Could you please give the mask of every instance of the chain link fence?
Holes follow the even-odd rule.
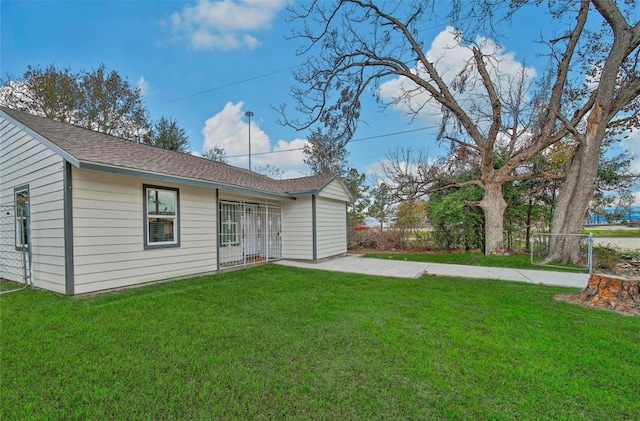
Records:
[[[555,234],[533,233],[531,243],[531,263],[535,265],[541,265],[553,267],[573,267],[577,266],[591,273],[593,265],[593,239],[592,235],[578,234]]]
[[[30,283],[30,279],[31,275],[30,270],[29,237],[30,220],[28,210],[28,205],[24,207],[8,205],[2,205],[0,208],[0,279],[20,283],[26,286]]]

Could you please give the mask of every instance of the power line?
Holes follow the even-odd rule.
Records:
[[[249,78],[234,82],[218,86],[208,89],[196,92],[168,100],[162,103],[166,104],[179,101],[185,99],[190,98],[212,92],[222,89],[230,87],[235,86],[248,82],[271,76],[273,75],[292,70],[298,67],[302,66],[302,64],[299,64],[292,66],[255,76]],[[447,25],[444,24],[437,24],[431,27],[424,28],[418,31],[419,33],[436,29]]]
[[[431,127],[424,127],[420,128],[388,133],[384,134],[366,137],[354,139],[350,140],[349,143],[357,142],[393,136],[397,135],[410,133],[432,129],[438,126],[433,126]],[[259,155],[265,155],[286,152],[296,151],[303,150],[304,146],[299,148],[286,149],[275,151],[255,153],[252,153],[252,156]],[[239,155],[226,156],[226,158],[246,157],[249,154],[237,154]]]
[[[291,70],[301,65],[296,65],[290,67],[255,76],[245,79],[239,81],[233,82],[190,94],[168,100],[164,102],[165,104],[179,101],[185,99],[190,98],[208,93],[222,89],[242,84],[251,81],[271,76],[280,73]]]
[[[396,132],[388,133],[380,135],[373,136],[362,138],[351,140],[350,139],[350,143],[367,140],[392,136],[402,134],[410,133],[414,132],[428,130],[434,128],[438,126],[435,126],[431,127],[425,127]]]

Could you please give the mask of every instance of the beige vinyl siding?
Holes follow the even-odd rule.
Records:
[[[74,259],[75,265],[75,293],[82,293],[115,288],[171,278],[216,271],[216,219],[215,190],[148,180],[120,175],[116,175],[73,168]],[[180,247],[144,249],[144,241],[143,184],[179,189],[179,228]]]
[[[318,197],[316,201],[316,219],[317,259],[321,259],[346,253],[347,249],[346,224],[346,206],[344,201],[334,200]]]
[[[14,205],[14,188],[28,185],[31,214],[31,228],[32,278],[34,286],[62,293],[65,291],[64,226],[63,197],[63,185],[64,163],[61,158],[29,134],[0,116],[0,205]],[[10,249],[5,247],[5,241],[15,245],[15,238],[3,236],[1,240],[3,252]],[[0,256],[5,261],[13,260],[13,256]]]
[[[339,179],[335,179],[332,181],[319,192],[319,197],[324,198],[336,200],[346,202],[350,202],[351,198],[343,182]]]
[[[309,260],[313,259],[312,226],[312,200],[311,196],[298,197],[296,201],[284,201],[282,208],[283,251],[283,258],[288,259],[298,259]]]

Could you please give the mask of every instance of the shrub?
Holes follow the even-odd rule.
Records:
[[[593,248],[594,254],[594,267],[610,271],[614,271],[620,261],[620,257],[618,252],[614,249],[610,247],[602,246],[597,246]]]

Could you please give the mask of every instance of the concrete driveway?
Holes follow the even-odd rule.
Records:
[[[366,258],[367,259],[357,256],[346,256],[315,263],[311,263],[285,260],[274,262],[277,264],[285,266],[332,271],[336,272],[353,273],[388,277],[407,278],[418,278],[422,276],[429,263],[415,262],[409,262],[389,260]]]
[[[429,275],[486,279],[493,279],[537,284],[579,288],[584,288],[587,284],[589,277],[588,273],[560,272],[473,266],[388,260],[383,259],[365,258],[358,256],[346,256],[316,263],[312,263],[284,260],[274,262],[280,265],[286,266],[346,273],[353,273],[389,277],[417,279],[424,275]]]

